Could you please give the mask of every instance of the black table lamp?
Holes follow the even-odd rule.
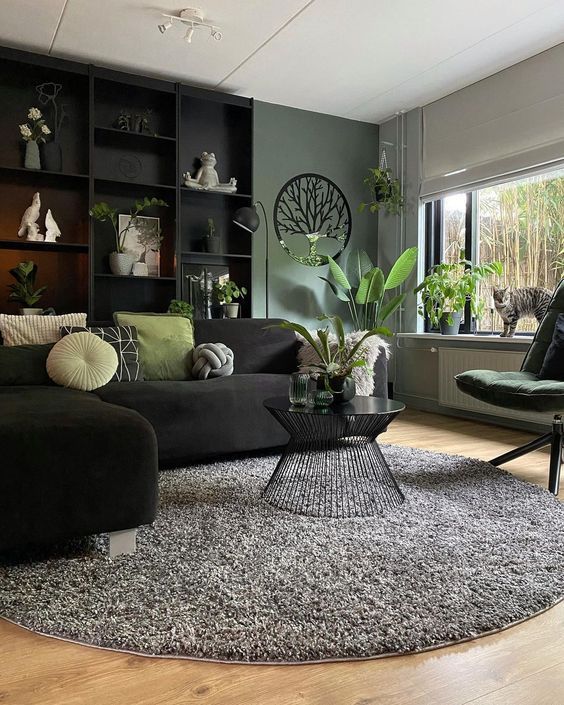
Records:
[[[266,231],[265,266],[265,309],[266,319],[269,315],[268,273],[269,259],[269,240],[268,221],[264,205],[259,200],[251,207],[241,207],[234,213],[233,221],[236,225],[253,234],[257,231],[261,224],[261,220],[257,212],[256,207],[260,205],[262,209]]]

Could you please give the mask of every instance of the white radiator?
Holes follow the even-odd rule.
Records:
[[[476,369],[486,369],[502,371],[512,371],[520,369],[525,353],[508,351],[439,347],[439,405],[507,418],[512,418],[539,423],[550,423],[552,419],[552,414],[531,413],[507,409],[482,402],[460,391],[456,385],[454,376],[464,371]]]

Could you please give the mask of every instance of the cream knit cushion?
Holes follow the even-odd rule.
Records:
[[[78,332],[66,336],[54,345],[47,358],[46,367],[49,377],[57,384],[79,390],[88,391],[99,388],[109,382],[116,372],[118,365],[118,357],[114,348],[107,342],[89,332]]]
[[[46,344],[58,341],[61,337],[59,329],[63,326],[86,326],[87,313],[72,313],[61,315],[50,316],[34,315],[20,315],[0,314],[0,331],[2,335],[3,344],[9,346],[31,344]]]

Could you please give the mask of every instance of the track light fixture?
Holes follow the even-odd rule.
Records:
[[[200,9],[194,8],[188,8],[183,10],[177,15],[173,15],[162,13],[163,17],[167,18],[167,21],[158,25],[159,31],[163,34],[172,27],[174,23],[178,23],[182,26],[187,26],[187,30],[184,38],[187,44],[191,44],[194,33],[195,29],[201,28],[208,29],[210,33],[210,37],[217,41],[221,40],[223,36],[221,29],[219,27],[205,21],[203,13]]]

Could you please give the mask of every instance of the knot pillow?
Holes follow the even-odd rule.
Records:
[[[79,332],[67,335],[54,345],[47,358],[46,367],[49,376],[56,384],[83,391],[90,391],[106,384],[112,379],[118,367],[118,357],[114,348],[107,342],[89,332]]]
[[[233,374],[233,362],[234,356],[232,350],[222,343],[206,343],[198,345],[193,351],[192,360],[192,377],[195,379],[205,380],[209,377],[214,377],[227,376]]]

